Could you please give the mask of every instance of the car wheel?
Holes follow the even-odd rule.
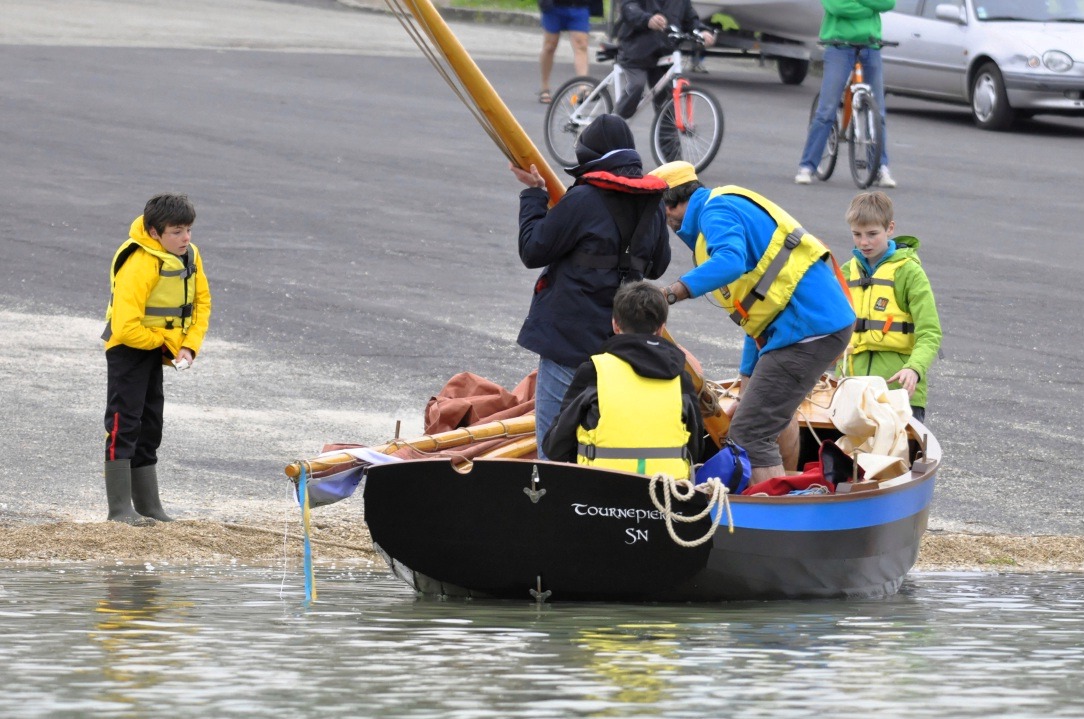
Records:
[[[1008,101],[1002,76],[996,64],[989,61],[980,67],[973,80],[971,90],[971,107],[974,121],[979,128],[989,130],[1005,130],[1011,127],[1015,118],[1015,114]]]
[[[791,58],[779,58],[777,61],[777,68],[780,79],[785,85],[800,85],[807,76],[810,65],[810,61]]]

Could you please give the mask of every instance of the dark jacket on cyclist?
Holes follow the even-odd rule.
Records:
[[[628,68],[650,69],[656,66],[658,59],[672,52],[666,33],[649,29],[648,22],[654,14],[663,14],[669,23],[688,33],[708,28],[702,24],[689,0],[624,0],[621,6],[621,17],[617,32],[619,44],[618,64]]]
[[[633,137],[626,123],[615,115],[602,115],[583,131],[576,146],[579,166],[566,170],[577,179],[573,187],[550,209],[545,189],[527,188],[520,193],[519,255],[527,268],[544,268],[536,281],[530,308],[517,339],[521,346],[559,364],[574,368],[587,361],[613,333],[611,321],[614,294],[622,281],[659,278],[666,270],[671,258],[669,239],[660,197],[666,185],[654,182],[657,178],[644,176],[640,156],[634,149]],[[620,222],[630,237],[643,216],[645,225],[637,240],[632,241],[627,269],[619,268]],[[622,215],[616,221],[612,208]]]

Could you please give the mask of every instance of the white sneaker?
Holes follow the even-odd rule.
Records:
[[[896,181],[891,177],[888,166],[882,166],[879,171],[876,183],[877,186],[887,188],[895,188],[897,185]]]
[[[805,185],[812,184],[813,180],[812,171],[806,167],[801,167],[794,179],[794,183]]]

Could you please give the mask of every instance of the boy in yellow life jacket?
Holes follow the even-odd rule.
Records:
[[[549,459],[649,475],[660,472],[682,479],[689,477],[691,464],[699,458],[703,434],[702,419],[692,379],[685,370],[686,359],[682,349],[660,336],[669,309],[661,290],[646,281],[624,283],[614,296],[612,325],[615,332],[590,359],[579,366],[564,397],[559,417],[544,437],[544,452]]]
[[[194,363],[208,327],[212,300],[199,251],[191,241],[191,228],[197,214],[185,195],[161,194],[147,201],[143,215],[132,221],[129,239],[118,248],[110,268],[111,295],[106,314],[106,325],[103,337],[107,362],[107,403],[105,415],[105,478],[110,520],[140,525],[151,520],[172,521],[161,506],[156,472],[157,452],[162,436],[164,399],[162,365],[185,369]]]
[[[855,243],[854,256],[841,268],[849,286],[857,317],[855,328],[846,355],[837,368],[839,375],[881,376],[887,380],[890,389],[904,388],[909,393],[913,416],[920,421],[925,421],[928,371],[939,351],[942,331],[931,285],[918,257],[919,239],[909,236],[890,238],[895,229],[892,201],[884,192],[861,192],[851,202],[845,217]]]

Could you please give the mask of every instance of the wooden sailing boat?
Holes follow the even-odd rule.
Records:
[[[778,496],[728,496],[723,492],[687,492],[663,478],[534,459],[533,417],[528,416],[364,448],[349,448],[288,465],[289,478],[336,485],[323,498],[333,502],[363,485],[366,519],[374,544],[394,572],[418,592],[450,596],[551,600],[654,601],[715,601],[780,598],[881,596],[895,592],[918,556],[942,452],[923,425],[911,419],[906,428],[906,469],[877,481],[835,476],[827,493]],[[538,166],[555,202],[564,188],[427,0],[403,0],[463,81],[498,145],[520,167]],[[826,381],[796,412],[801,422],[799,466],[823,457],[824,442],[841,437],[828,411],[837,385]],[[706,426],[718,444],[727,430],[727,407],[740,398],[740,382],[710,383],[689,363],[706,400]],[[483,452],[466,457],[461,448],[497,440]],[[386,461],[391,454],[415,452],[410,459]]]

